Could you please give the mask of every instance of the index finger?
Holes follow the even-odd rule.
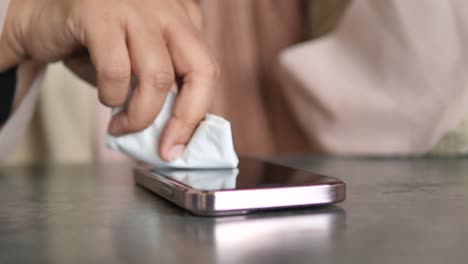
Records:
[[[141,131],[152,124],[162,107],[167,96],[169,90],[174,81],[174,76],[173,67],[163,39],[157,27],[152,30],[145,28],[144,24],[134,20],[128,23],[128,43],[130,54],[130,59],[132,66],[132,70],[137,78],[137,85],[130,97],[126,111],[121,112],[113,117],[110,124],[109,128],[111,135],[119,135]]]
[[[214,87],[219,75],[219,69],[215,61],[203,39],[201,32],[194,27],[181,24],[173,24],[173,28],[169,28],[167,34],[167,45],[172,57],[174,67],[178,76],[183,77],[183,84],[176,99],[172,115],[168,122],[160,139],[159,152],[162,158],[168,161],[172,161],[178,158],[182,154],[184,147],[190,139],[199,122],[203,120],[211,105],[214,92]]]

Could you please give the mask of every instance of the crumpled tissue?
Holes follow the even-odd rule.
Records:
[[[221,117],[211,114],[207,114],[204,120],[199,125],[192,136],[180,158],[172,162],[167,162],[161,159],[158,152],[159,139],[162,132],[171,115],[173,106],[177,95],[171,91],[168,95],[163,107],[160,113],[154,121],[152,125],[140,132],[115,137],[109,134],[106,135],[106,141],[107,147],[121,152],[135,159],[152,165],[158,168],[197,169],[219,169],[236,168],[239,162],[233,144],[230,122]],[[113,114],[120,112],[125,107],[113,108]]]

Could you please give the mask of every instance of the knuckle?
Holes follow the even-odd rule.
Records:
[[[214,74],[216,79],[218,79],[221,75],[221,70],[222,72],[220,65],[216,62],[214,65]]]
[[[98,72],[98,79],[99,77],[102,81],[123,82],[129,82],[130,78],[130,67],[124,64],[112,64],[101,68],[97,70]]]
[[[121,106],[125,103],[126,97],[126,95],[121,94],[117,93],[101,92],[99,92],[98,95],[99,101],[104,105],[110,107],[116,107]]]
[[[114,107],[114,106],[109,98],[101,92],[98,93],[98,98],[101,103],[102,104],[108,107]]]
[[[141,131],[145,129],[151,125],[154,119],[154,117],[150,117],[146,116],[148,117],[138,117],[130,118],[129,121],[129,126],[128,128],[129,132],[137,132]]]
[[[194,131],[195,129],[202,120],[204,118],[196,116],[192,117],[188,117],[176,112],[174,112],[172,117],[175,121],[187,129]]]
[[[150,85],[158,90],[165,92],[169,91],[169,90],[171,86],[174,82],[175,80],[175,76],[174,72],[170,71],[156,71],[153,73],[148,75],[146,80],[148,83]]]
[[[208,78],[213,79],[215,80],[219,78],[221,74],[221,70],[219,65],[216,61],[212,60],[210,60],[203,69],[202,74]]]

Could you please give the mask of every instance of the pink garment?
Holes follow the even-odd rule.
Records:
[[[212,112],[222,116],[231,121],[235,146],[239,154],[258,155],[266,155],[274,153],[309,152],[315,149],[304,134],[290,108],[281,88],[277,65],[277,55],[281,50],[303,40],[302,1],[296,0],[264,0],[260,1],[252,0],[225,1],[213,0],[203,0],[202,5],[205,21],[205,28],[209,43],[216,55],[221,66],[223,77],[219,84],[213,106]]]

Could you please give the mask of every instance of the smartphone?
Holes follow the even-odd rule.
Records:
[[[136,167],[134,171],[135,183],[157,194],[163,198],[197,215],[208,216],[214,216],[244,214],[261,210],[268,210],[284,208],[314,206],[342,202],[345,198],[345,183],[339,179],[281,165],[261,160],[250,158],[240,158],[239,167],[235,169],[218,169],[210,170],[198,169],[194,170],[180,169],[160,169],[145,165]]]

